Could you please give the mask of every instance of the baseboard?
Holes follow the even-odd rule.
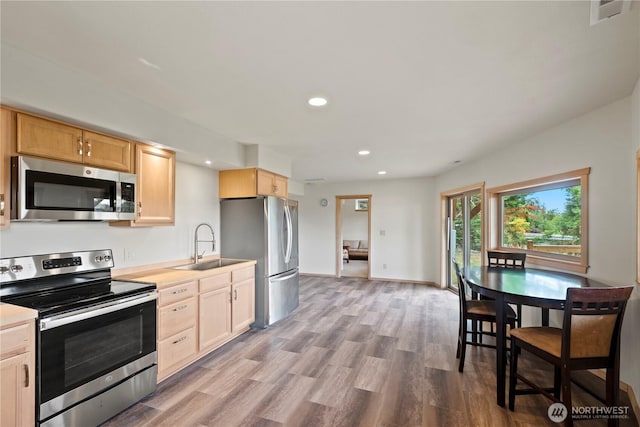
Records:
[[[411,280],[403,279],[386,278],[376,277],[371,277],[370,280],[375,281],[382,281],[398,283],[405,283],[418,284],[425,285],[431,287],[436,287],[438,286],[434,282],[426,281]]]
[[[636,417],[636,419],[640,419],[640,406],[638,405],[638,401],[636,397],[633,389],[634,388],[620,380],[620,390],[625,392],[628,396],[633,410]],[[606,381],[606,370],[597,370],[588,370],[589,373],[605,381]]]
[[[335,274],[329,274],[311,273],[299,273],[300,276],[319,277],[335,278],[336,277]]]
[[[431,287],[440,288],[440,286],[434,282],[402,279],[385,278],[373,277],[367,279],[363,277],[362,279],[366,280],[377,281],[382,281],[400,283],[407,283],[425,285]],[[337,277],[332,274],[305,273],[300,273],[300,276],[320,277],[335,278]],[[343,279],[346,276],[342,276]]]

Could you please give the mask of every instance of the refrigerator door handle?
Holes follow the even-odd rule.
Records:
[[[285,281],[294,277],[299,274],[297,270],[293,273],[282,277],[273,277],[269,278],[270,281],[275,282],[281,281]]]
[[[287,248],[285,254],[285,263],[289,263],[291,257],[293,241],[292,221],[290,212],[289,208],[286,204],[284,210],[287,226]]]

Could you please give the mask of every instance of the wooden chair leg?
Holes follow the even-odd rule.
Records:
[[[461,328],[460,343],[459,341],[460,347],[460,354],[458,371],[463,373],[466,350],[466,337],[467,333],[466,320],[461,323]]]
[[[553,392],[554,396],[556,399],[560,399],[561,385],[561,370],[559,366],[555,366],[554,369],[554,379]]]
[[[607,406],[611,407],[619,405],[619,395],[620,391],[619,386],[619,360],[616,362],[614,362],[614,366],[607,368],[606,373],[606,402]],[[619,420],[615,418],[610,418],[608,421],[608,426],[611,427],[615,426],[615,427],[619,426]]]
[[[515,393],[517,382],[517,364],[519,351],[519,347],[515,346],[513,340],[511,343],[511,359],[510,370],[509,387],[509,391],[508,404],[509,410],[514,411],[515,403]]]
[[[569,369],[565,367],[566,368],[561,368],[562,400],[563,403],[567,409],[568,413],[565,422],[566,427],[573,427],[572,410],[571,383],[571,378]]]
[[[463,345],[461,337],[462,337],[462,323],[465,321],[461,318],[460,317],[459,323],[458,340],[456,353],[456,357],[457,359],[460,358],[461,350],[461,346]]]

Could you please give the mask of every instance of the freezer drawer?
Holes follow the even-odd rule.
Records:
[[[273,324],[285,318],[295,310],[299,304],[299,274],[297,269],[275,276],[265,278],[266,286],[265,311],[262,318],[256,318],[256,326],[261,327],[265,327]]]

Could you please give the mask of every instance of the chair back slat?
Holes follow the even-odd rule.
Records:
[[[626,305],[633,289],[632,287],[613,287],[611,288],[568,288],[567,293],[562,334],[562,347],[563,357],[578,358],[616,357],[619,347],[620,330]]]
[[[466,303],[466,282],[463,276],[460,271],[460,269],[456,261],[454,265],[458,283],[458,289],[459,301],[461,313],[465,313],[467,304]]]
[[[488,251],[488,265],[491,267],[497,267],[508,268],[521,269],[525,268],[526,253],[493,251],[492,251]]]

